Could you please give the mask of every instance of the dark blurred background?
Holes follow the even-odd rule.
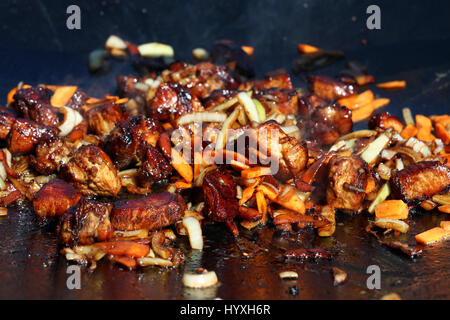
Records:
[[[87,58],[90,51],[102,47],[111,33],[138,44],[153,41],[168,43],[174,47],[177,59],[191,60],[191,49],[198,47],[209,48],[216,39],[231,39],[240,44],[255,47],[254,62],[258,76],[275,69],[284,68],[290,71],[293,60],[298,57],[297,44],[301,42],[327,49],[339,49],[345,52],[348,60],[356,60],[366,65],[377,82],[392,80],[408,80],[408,88],[400,92],[390,93],[375,91],[392,99],[391,107],[396,112],[406,105],[415,111],[427,114],[448,111],[450,99],[450,1],[412,1],[310,0],[284,1],[268,0],[255,1],[233,0],[221,1],[181,0],[132,1],[116,0],[92,1],[24,1],[0,1],[0,103],[5,103],[7,92],[20,81],[35,85],[39,83],[58,84],[77,84],[93,96],[101,96],[115,90],[115,74],[132,72],[127,62],[114,62],[109,74],[89,75]],[[368,30],[366,26],[367,15],[366,10],[370,4],[377,4],[381,9],[381,30]],[[67,15],[66,10],[70,4],[77,4],[81,10],[81,30],[69,30],[66,26]],[[344,67],[343,62],[319,71],[334,76]],[[294,79],[297,86],[305,86],[301,76]]]

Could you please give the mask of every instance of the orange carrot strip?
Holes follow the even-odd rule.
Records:
[[[428,244],[441,240],[450,236],[450,232],[447,231],[442,228],[438,227],[436,227],[421,233],[415,236],[416,241],[423,244]]]
[[[177,150],[173,149],[172,150],[172,159],[171,163],[172,165],[175,169],[188,183],[192,182],[193,178],[193,170],[192,168],[180,154]]]
[[[366,194],[368,194],[374,191],[376,187],[375,179],[369,179],[367,183],[366,190]]]
[[[438,209],[439,211],[450,214],[450,205],[442,205],[444,206],[439,206]]]
[[[433,121],[436,123],[438,123],[445,127],[447,127],[450,123],[450,115],[441,115],[433,118]]]
[[[162,125],[165,131],[170,130],[168,129],[173,129],[173,128],[172,124],[167,122],[168,123],[165,123]]]
[[[399,219],[399,220],[403,219],[407,219],[409,212],[407,204],[401,200],[385,200],[377,205],[375,208],[375,214],[377,218],[386,218]]]
[[[375,110],[376,110],[385,106],[389,104],[390,103],[390,99],[386,98],[379,98],[372,101],[372,102],[374,109]]]
[[[356,109],[364,105],[373,101],[374,99],[374,95],[372,91],[371,90],[367,90],[363,92],[363,93],[345,98],[339,99],[337,102],[341,105],[346,107],[352,110]]]
[[[129,99],[125,97],[126,98],[124,98],[119,99],[113,102],[116,104],[122,104],[128,102]]]
[[[400,135],[405,139],[407,140],[411,138],[412,137],[416,136],[418,130],[417,129],[413,124],[408,124],[402,131]]]
[[[353,122],[358,122],[366,119],[370,117],[372,114],[374,110],[374,106],[373,103],[369,103],[362,106],[357,109],[352,110],[352,118]]]
[[[250,169],[251,167],[247,165],[246,164],[235,160],[231,160],[230,163],[230,165],[234,168],[238,170],[243,170]]]
[[[432,123],[431,119],[425,116],[419,114],[417,115],[416,116],[416,123],[418,132],[417,133],[417,138],[420,140],[427,142],[431,142],[435,140],[435,137],[431,134],[432,128]]]
[[[132,269],[136,267],[137,265],[136,259],[128,256],[109,256],[108,258],[111,260],[121,264],[130,269]]]
[[[7,103],[9,104],[13,102],[14,102],[14,96],[17,92],[18,90],[16,86],[15,88],[11,89],[8,94],[7,97]],[[24,89],[31,88],[31,85],[23,84],[21,88]]]
[[[441,139],[445,145],[450,143],[450,134],[442,124],[436,122],[435,129],[437,137]]]
[[[179,180],[181,181],[176,181],[174,184],[177,189],[187,189],[192,188],[192,183],[188,183],[184,181],[183,181]]]
[[[51,105],[57,107],[62,107],[66,105],[70,100],[79,87],[75,86],[59,86],[55,91],[50,101]]]
[[[248,56],[252,56],[254,52],[254,48],[250,46],[241,46],[241,48]]]
[[[137,258],[147,256],[150,251],[149,247],[145,245],[130,241],[111,241],[107,242],[98,242],[93,245],[105,250],[108,254],[122,256],[129,256]]]
[[[401,89],[405,87],[406,87],[406,81],[392,81],[388,82],[380,83],[376,85],[378,88],[385,89]]]
[[[239,202],[239,205],[243,205],[246,202],[253,196],[256,186],[258,185],[260,181],[259,180],[257,181],[248,187],[243,190],[242,197]]]
[[[272,174],[271,169],[270,167],[252,167],[252,168],[244,170],[241,172],[241,176],[248,179]]]
[[[286,208],[301,214],[304,215],[306,212],[304,201],[298,196],[293,187],[285,193],[286,188],[291,186],[283,186],[277,197],[274,201],[275,202]]]
[[[259,212],[264,216],[267,215],[267,203],[265,199],[264,195],[265,194],[260,191],[257,191],[256,194],[256,199],[258,211]]]
[[[320,51],[320,49],[311,45],[305,44],[298,44],[298,48],[299,52],[304,53],[312,53]]]
[[[278,192],[271,187],[263,183],[256,188],[257,191],[261,191],[264,195],[272,201],[274,201],[276,198],[278,194]]]

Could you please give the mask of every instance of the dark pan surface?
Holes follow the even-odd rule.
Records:
[[[363,63],[378,82],[393,80],[407,80],[406,90],[390,92],[373,89],[376,94],[392,99],[387,111],[400,116],[402,107],[409,106],[413,112],[427,115],[450,113],[450,25],[446,14],[450,6],[445,4],[404,1],[380,2],[382,13],[382,30],[368,31],[365,25],[367,1],[268,1],[256,2],[230,1],[214,4],[193,0],[188,6],[184,1],[124,2],[120,1],[78,2],[82,12],[82,30],[70,31],[65,28],[65,8],[76,1],[28,1],[4,2],[0,3],[0,96],[5,98],[7,92],[21,80],[27,83],[76,84],[93,96],[101,96],[115,91],[115,75],[132,72],[126,62],[113,62],[109,73],[91,76],[87,69],[87,55],[90,50],[101,47],[109,34],[115,33],[134,42],[160,41],[172,44],[179,58],[190,59],[190,51],[198,46],[209,47],[213,40],[227,38],[255,47],[255,65],[259,76],[278,68],[290,69],[291,63],[297,56],[296,46],[298,42],[310,43],[324,48],[344,50],[348,59]],[[82,268],[82,290],[68,290],[66,284],[68,263],[58,255],[56,240],[52,226],[39,226],[29,208],[19,208],[0,218],[0,299],[206,299],[218,297],[225,299],[377,299],[387,293],[396,292],[406,299],[450,299],[450,241],[424,248],[423,257],[413,260],[403,257],[380,245],[364,231],[368,219],[366,215],[353,216],[339,215],[337,232],[333,237],[322,239],[315,238],[311,230],[282,237],[271,229],[244,232],[238,244],[221,225],[207,225],[205,232],[206,246],[203,252],[190,253],[185,237],[180,242],[188,256],[188,263],[179,269],[171,270],[148,268],[130,272],[103,260],[93,273]],[[336,254],[332,261],[283,263],[280,258],[281,248],[304,247],[331,247]],[[215,270],[221,283],[219,287],[206,290],[187,290],[182,287],[181,280],[184,269],[199,267]],[[449,220],[450,216],[436,212],[416,212],[411,219],[412,235],[438,225],[441,220]],[[381,290],[369,290],[366,285],[368,265],[378,265],[381,269]],[[334,265],[349,273],[349,280],[341,286],[333,288],[330,270]],[[288,269],[300,273],[297,281],[280,281],[278,272]],[[333,76],[343,69],[343,62],[319,71]],[[296,86],[305,86],[304,76],[294,78]],[[291,295],[289,288],[298,286],[298,296]],[[240,248],[252,248],[246,258]],[[356,129],[365,127],[367,123],[360,123]],[[367,40],[367,45],[360,44],[363,39]]]

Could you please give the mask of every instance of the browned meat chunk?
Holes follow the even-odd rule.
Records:
[[[316,107],[325,106],[328,104],[326,101],[318,97],[318,96],[314,94],[310,94],[305,96],[300,96],[298,100],[299,109],[301,118],[309,119],[312,113],[315,109]]]
[[[283,114],[296,114],[298,111],[298,97],[296,91],[292,89],[276,88],[269,88],[256,92],[255,97],[262,103],[266,110],[271,110],[275,105],[278,111]]]
[[[367,184],[368,174],[369,176],[367,165],[360,157],[355,155],[350,157],[338,157],[330,160],[329,180],[326,192],[327,203],[333,207],[339,209],[354,212],[360,211],[365,197],[365,191]]]
[[[46,140],[42,141],[38,143],[35,149],[35,155],[31,155],[30,159],[30,163],[38,173],[45,175],[48,175],[53,173],[59,171],[60,167],[64,164],[69,160],[69,154],[73,151],[73,147],[66,143],[58,136],[54,136]]]
[[[96,241],[104,241],[108,240],[112,237],[113,229],[109,218],[112,208],[112,204],[95,201],[82,198],[77,205],[67,210],[61,218],[57,231],[62,242],[67,245],[72,246],[92,244]]]
[[[43,87],[33,87],[25,89],[21,89],[14,95],[15,103],[12,105],[18,110],[19,114],[25,118],[30,119],[44,125],[56,126],[60,121],[59,115],[57,110],[58,109],[50,105],[50,99],[52,95],[52,91]]]
[[[142,165],[139,169],[136,176],[137,181],[140,186],[146,188],[151,188],[153,183],[167,178],[171,175],[172,171],[172,167],[169,162],[158,149],[152,146],[146,146],[142,156],[143,160]]]
[[[116,127],[105,140],[104,149],[110,156],[117,168],[121,169],[131,164],[136,157],[136,153],[140,145],[145,145],[156,146],[161,131],[161,127],[157,119],[144,118],[143,116],[137,116],[125,121],[119,122]]]
[[[79,148],[70,155],[70,159],[66,164],[61,167],[60,173],[63,178],[70,183],[82,193],[86,195],[90,194],[95,195],[113,196],[117,195],[121,188],[121,182],[117,175],[117,171],[108,155],[95,145],[87,145]]]
[[[191,94],[190,90],[177,83],[176,84],[170,83],[164,83],[159,86],[153,99],[149,107],[148,112],[149,115],[162,121],[172,120],[173,121],[184,114],[196,111],[202,111],[203,107],[197,97]]]
[[[16,116],[15,112],[12,110],[8,108],[2,107],[0,107],[0,139],[5,139],[10,131],[13,123],[14,123]]]
[[[36,214],[42,218],[59,216],[63,215],[65,211],[77,204],[81,197],[81,194],[69,184],[60,179],[56,179],[45,184],[36,194],[33,200],[33,207]]]
[[[418,204],[434,195],[450,189],[450,168],[438,162],[430,161],[425,161],[412,164],[400,171],[394,170],[392,173],[390,182],[393,193],[400,198],[412,205]]]
[[[58,129],[51,127],[39,124],[33,121],[25,119],[16,119],[12,125],[11,129],[7,137],[8,147],[9,151],[13,154],[26,154],[32,152],[36,144],[41,141],[48,139],[53,136],[57,134]]]
[[[278,161],[278,172],[276,173],[276,177],[283,181],[293,177],[296,177],[306,166],[308,158],[308,150],[305,143],[287,135],[284,132],[275,121],[269,121],[260,125],[255,129],[250,132],[249,136],[252,143],[251,147],[257,149],[265,156],[270,157],[271,161]]]
[[[218,66],[208,62],[204,62],[196,65],[183,64],[185,65],[181,67],[180,63],[170,70],[167,70],[162,73],[163,78],[165,82],[176,82],[192,90],[191,93],[201,99],[208,97],[212,91],[223,89],[236,89],[238,85],[236,81],[231,75],[228,69],[224,66]]]
[[[210,95],[203,101],[206,108],[212,108],[217,106],[227,101],[232,99],[238,94],[238,90],[213,90]]]
[[[230,221],[239,214],[238,203],[236,197],[236,187],[231,174],[223,167],[210,171],[205,175],[202,187],[205,201],[205,209],[209,216],[213,221],[224,222]]]
[[[260,91],[264,89],[276,88],[293,90],[294,88],[291,80],[290,75],[283,71],[279,72],[274,72],[273,74],[266,76],[264,80],[258,81],[254,84],[254,88],[256,91]]]
[[[373,115],[369,120],[368,125],[369,129],[374,130],[386,130],[390,128],[399,133],[403,130],[403,124],[400,119],[399,119],[395,116],[387,112],[384,112]]]
[[[117,123],[126,119],[128,117],[123,105],[111,103],[105,105],[99,106],[91,109],[86,112],[86,118],[88,122],[88,127],[91,132],[103,138],[107,136],[115,127]]]
[[[186,207],[183,198],[179,195],[163,192],[165,193],[156,193],[142,198],[116,201],[112,212],[111,221],[114,229],[123,230],[137,230],[142,229],[153,230],[162,228],[170,225],[182,218]]]
[[[357,93],[355,87],[351,85],[345,84],[323,75],[317,75],[319,76],[314,76],[310,79],[312,83],[312,91],[320,98],[330,101],[332,101],[349,96]]]
[[[342,135],[351,132],[353,125],[351,112],[348,108],[337,105],[316,107],[311,116],[311,120],[304,122],[305,126],[303,131],[304,135],[317,142],[323,145],[331,145]]]
[[[89,96],[84,92],[78,89],[74,94],[67,104],[66,106],[71,108],[82,113],[83,113],[82,107],[86,102],[89,98]]]

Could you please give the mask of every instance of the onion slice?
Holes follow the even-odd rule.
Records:
[[[244,109],[250,121],[254,121],[258,123],[261,122],[260,119],[258,110],[250,96],[245,92],[240,92],[237,96],[237,97],[239,101],[244,107]]]
[[[194,112],[186,114],[185,114],[179,118],[177,123],[179,126],[191,123],[212,122],[224,122],[227,118],[227,114],[223,112],[207,111],[204,111],[200,112]]]
[[[191,216],[183,218],[183,225],[187,231],[189,238],[190,244],[192,249],[196,249],[201,250],[203,249],[203,242],[202,231],[200,223],[197,219]]]
[[[195,274],[185,273],[183,276],[182,281],[184,286],[191,288],[204,288],[212,286],[218,283],[218,279],[216,273],[213,271],[207,271],[199,274]]]
[[[76,126],[82,122],[83,118],[79,112],[71,108],[64,106],[59,108],[59,109],[64,115],[64,120],[58,127],[60,131],[59,135],[61,136],[65,136],[69,134],[73,129]]]

